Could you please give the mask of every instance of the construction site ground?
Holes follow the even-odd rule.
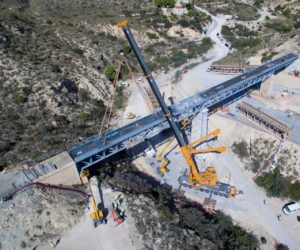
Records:
[[[269,243],[261,246],[265,249],[270,249],[274,246],[274,242],[281,242],[286,244],[292,249],[298,249],[300,242],[297,232],[300,226],[296,219],[296,215],[284,216],[282,220],[278,222],[277,215],[282,213],[282,206],[290,200],[283,200],[267,197],[266,193],[257,186],[252,179],[253,174],[244,168],[243,164],[239,160],[233,153],[229,151],[216,156],[212,154],[206,157],[206,161],[203,167],[212,166],[216,167],[220,181],[236,186],[238,190],[242,190],[243,194],[239,195],[233,200],[212,196],[217,201],[214,209],[219,209],[232,216],[235,222],[252,231],[257,235],[266,237]],[[199,60],[200,64],[192,69],[186,74],[182,74],[182,78],[176,83],[172,83],[176,70],[171,71],[167,74],[156,77],[161,91],[166,93],[165,101],[170,96],[174,96],[175,101],[179,101],[184,98],[204,89],[208,88],[234,77],[230,75],[221,75],[207,71],[209,65],[223,57],[228,53],[228,49],[224,45],[217,36],[226,20],[226,16],[212,16],[213,23],[208,30],[207,34],[215,43],[214,47],[206,54],[207,61]],[[278,138],[274,136],[257,125],[236,114],[235,104],[230,107],[230,115],[225,116],[217,114],[211,116],[209,120],[209,131],[219,128],[222,130],[218,146],[223,145],[230,147],[233,140],[237,140],[240,138],[251,139],[262,137],[271,138],[278,141]],[[183,157],[179,152],[179,148],[173,144],[173,150],[169,153],[167,157],[171,162],[169,166],[170,170],[163,179],[158,175],[157,170],[158,164],[153,156],[155,152],[152,150],[148,152],[146,157],[137,159],[135,162],[139,169],[171,185],[176,189],[179,187],[178,179],[186,170],[186,164]],[[287,124],[294,128],[290,140],[299,144],[298,132],[299,120],[298,114],[290,115],[283,110],[277,110],[274,101],[274,97],[269,97],[268,107],[264,101],[263,103],[264,98],[253,100],[250,98],[244,99],[257,106]],[[135,112],[138,116],[142,116],[148,113],[147,108],[143,107],[143,102],[139,98],[138,92],[134,92],[130,97],[126,112]],[[208,194],[184,188],[186,196],[202,203]],[[283,90],[286,84],[284,79],[279,84],[277,83],[271,91],[276,92],[279,99]],[[285,74],[295,68],[299,64],[299,60],[285,71]],[[289,89],[297,95],[300,85],[296,85]],[[296,144],[292,144],[296,148],[300,147]],[[267,200],[267,206],[262,202]],[[288,102],[285,107],[290,107]],[[276,81],[276,77],[270,79]]]
[[[41,213],[42,217],[46,222],[50,220],[57,226],[52,230],[58,234],[50,235],[48,244],[36,242],[36,249],[53,249],[51,243],[59,241],[55,249],[141,249],[143,245],[141,237],[136,230],[130,211],[126,211],[127,216],[124,223],[117,226],[109,214],[107,225],[100,225],[94,229],[88,212],[71,216],[72,210],[63,202],[56,200],[57,205],[52,208],[53,200],[43,201],[44,196],[36,191],[27,191],[18,196],[16,201],[1,204],[1,210],[0,217],[2,228],[8,232],[14,232],[16,240],[9,238],[2,232],[0,236],[3,249],[18,249],[27,236],[21,226],[29,224],[29,231],[41,233],[40,225],[27,219],[34,214],[31,208],[40,203],[46,206],[45,211]],[[287,244],[290,249],[299,249],[300,241],[298,233],[300,228],[300,224],[296,219],[297,214],[287,216],[283,215],[281,221],[277,221],[277,215],[282,213],[281,207],[289,200],[283,200],[267,197],[265,192],[258,187],[252,179],[253,174],[244,168],[243,164],[229,149],[228,152],[216,155],[212,154],[206,156],[203,168],[211,165],[215,167],[219,177],[219,181],[236,186],[238,190],[242,190],[244,194],[238,194],[234,200],[216,196],[211,197],[216,200],[215,209],[221,210],[232,217],[235,222],[259,236],[267,238],[267,244],[261,245],[262,249],[272,249],[275,241]],[[182,71],[186,64],[165,74],[156,77],[161,91],[166,93],[165,101],[170,96],[175,96],[175,102],[179,101],[186,97],[213,86],[234,77],[230,75],[222,75],[210,72],[208,74],[207,69],[211,64],[227,55],[228,49],[217,36],[226,21],[227,16],[220,15],[212,17],[212,24],[206,33],[215,43],[213,48],[203,58],[199,58],[188,63],[200,63],[182,75],[177,83],[172,83],[177,71]],[[223,131],[218,140],[212,143],[211,146],[231,146],[234,141],[241,138],[247,140],[261,137],[265,138],[278,139],[258,126],[238,116],[235,112],[235,105],[231,105],[230,112],[233,116],[217,113],[209,117],[209,131],[219,128]],[[170,148],[174,148],[167,157],[171,162],[168,166],[170,170],[163,178],[158,175],[157,170],[158,164],[153,156],[155,152],[152,150],[147,152],[146,156],[137,159],[133,162],[140,170],[158,179],[171,185],[175,189],[179,188],[178,177],[186,171],[186,164],[182,155],[178,153],[179,149],[174,142]],[[152,111],[147,107],[134,83],[130,82],[130,86],[127,92],[130,95],[123,119],[118,120],[118,126],[132,121],[125,118],[130,113],[134,113],[138,117],[148,114]],[[290,117],[283,111],[273,110],[269,107],[277,108],[273,103],[273,99],[268,98],[269,108],[264,105],[265,97],[261,97],[256,100],[246,99],[251,102],[289,123],[294,126],[292,141],[299,143],[299,118],[296,113]],[[17,186],[23,183],[23,176],[14,171],[6,175],[0,175],[0,191],[2,195],[11,187],[13,178],[13,185]],[[198,202],[203,203],[208,194],[182,187],[187,197]],[[111,211],[111,203],[120,194],[107,189],[103,190],[105,206]],[[22,209],[21,214],[14,218],[14,213],[18,209]],[[299,87],[295,85],[293,90],[296,94],[300,93]],[[293,143],[287,145],[292,145],[300,151],[299,145]],[[283,89],[278,87],[274,89],[280,93]],[[11,228],[11,224],[16,224],[19,228]],[[5,245],[5,240],[11,242],[12,245]],[[126,199],[123,207],[126,209]],[[7,220],[7,213],[11,214]],[[145,80],[144,86],[148,86]],[[42,226],[48,229],[46,224]],[[267,204],[262,203],[266,200]],[[47,215],[47,211],[51,213]]]
[[[135,224],[129,210],[127,208],[126,199],[124,199],[121,208],[125,210],[126,218],[122,224],[118,225],[116,224],[109,212],[107,219],[107,224],[101,224],[94,228],[88,210],[81,219],[79,223],[64,235],[63,235],[55,249],[67,250],[68,249],[76,250],[89,249],[102,249],[109,250],[122,249],[126,250],[137,249],[141,249],[143,245],[140,236],[135,227]],[[112,209],[112,201],[116,199],[121,193],[108,189],[104,189],[103,192],[104,205],[110,212]],[[43,250],[53,249],[51,246],[47,245],[37,248]]]
[[[234,200],[212,195],[212,199],[216,200],[215,209],[220,210],[229,215],[233,218],[235,222],[251,231],[259,237],[264,236],[268,241],[268,245],[262,245],[263,249],[271,249],[275,242],[282,242],[288,245],[292,249],[297,249],[300,243],[298,233],[300,226],[295,214],[287,216],[283,215],[282,210],[282,206],[289,201],[272,198],[267,197],[266,193],[257,186],[252,179],[253,175],[251,172],[246,170],[237,157],[230,151],[220,154],[210,154],[205,157],[205,163],[200,165],[202,167],[214,166],[218,174],[219,181],[236,186],[237,190],[242,190],[243,194],[238,194]],[[234,138],[243,138],[246,140],[263,137],[277,139],[267,133],[256,129],[218,114],[215,114],[210,117],[209,124],[209,131],[219,128],[223,131],[217,141],[209,146],[229,146]],[[146,157],[137,159],[135,163],[139,169],[158,179],[163,183],[167,183],[175,189],[179,188],[178,178],[186,171],[186,164],[183,156],[179,153],[180,149],[173,144],[173,150],[169,153],[167,157],[171,162],[168,167],[170,171],[163,178],[156,172],[159,165],[154,157],[154,150],[148,152]],[[209,194],[183,187],[182,188],[185,192],[185,196],[195,201],[203,203],[205,198],[209,197]],[[282,214],[283,219],[278,222],[277,215]],[[263,204],[266,199],[267,205]]]
[[[122,195],[123,201],[120,208],[125,211],[126,219],[122,224],[118,225],[113,219],[110,213],[112,209],[112,201],[116,199],[121,193],[109,189],[103,189],[104,206],[108,209],[107,223],[98,225],[98,227],[94,228],[90,215],[91,210],[88,209],[83,197],[72,194],[49,190],[29,189],[19,194],[11,201],[0,204],[0,220],[2,229],[0,234],[1,248],[9,250],[20,249],[36,249],[49,250],[54,248],[63,250],[102,249],[112,250],[117,249],[142,249],[143,244],[132,217],[127,207],[126,199]]]

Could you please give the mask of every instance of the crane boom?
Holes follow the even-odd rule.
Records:
[[[170,114],[170,112],[159,90],[155,80],[151,74],[151,73],[147,66],[139,48],[132,34],[130,28],[127,26],[128,22],[124,21],[120,23],[119,22],[118,27],[122,27],[124,33],[130,45],[136,56],[139,63],[148,82],[161,108],[164,115],[165,115],[168,122],[178,142],[180,147],[185,146],[186,144],[175,122]]]
[[[220,131],[218,130],[213,132],[209,134],[203,139],[202,138],[190,144],[187,144],[183,137],[166,104],[161,94],[156,82],[146,64],[143,56],[138,46],[128,25],[128,21],[124,21],[117,24],[118,27],[122,28],[123,31],[131,47],[135,54],[138,61],[149,84],[163,112],[170,127],[173,132],[188,166],[190,171],[189,178],[189,182],[194,186],[198,184],[203,185],[209,185],[213,186],[217,184],[217,175],[215,169],[212,167],[208,167],[204,172],[200,172],[194,160],[193,154],[201,152],[194,149],[192,146],[206,140],[210,137],[218,135]],[[211,150],[203,151],[204,152],[222,152],[227,149],[223,147],[221,148],[215,148]]]

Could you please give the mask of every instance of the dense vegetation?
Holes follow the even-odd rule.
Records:
[[[299,201],[300,199],[300,183],[299,181],[293,182],[292,181],[291,177],[285,177],[282,175],[279,167],[277,167],[271,172],[265,173],[257,178],[255,182],[256,182],[258,186],[263,187],[267,192],[267,194],[273,197],[278,197],[285,198],[289,197],[294,200]]]
[[[176,22],[178,24],[185,28],[189,27],[190,28],[194,29],[200,32],[203,32],[203,25],[208,24],[206,23],[211,22],[211,17],[207,15],[203,12],[199,11],[192,7],[189,7],[188,12],[189,13],[180,17],[176,17],[174,16],[173,18]]]
[[[168,7],[173,8],[175,6],[176,2],[176,0],[155,0],[155,3],[157,7]]]
[[[227,26],[223,26],[221,32],[225,39],[229,41],[232,45],[232,47],[237,49],[239,50],[244,49],[249,47],[252,48],[259,46],[262,42],[260,38],[258,38],[258,32],[253,31],[249,29],[245,26],[240,24],[236,24],[234,28],[230,28]]]
[[[150,45],[145,48],[145,51],[151,51],[153,52],[154,60],[149,63],[149,66],[151,70],[153,70],[157,68],[162,68],[167,70],[169,67],[167,66],[177,67],[187,62],[187,60],[192,58],[196,58],[204,54],[211,48],[213,44],[210,38],[204,38],[200,43],[188,42],[184,44],[177,46],[177,48],[172,50],[171,54],[166,54],[162,55],[158,52],[157,48],[159,47],[161,43],[157,43]]]

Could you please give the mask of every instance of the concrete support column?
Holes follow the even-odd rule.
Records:
[[[266,96],[272,95],[271,94],[273,89],[274,75],[271,76],[271,77],[262,83],[260,89],[260,93]]]
[[[204,136],[208,133],[208,109],[205,109],[203,110],[195,116],[192,122],[191,137],[191,142],[196,140]],[[202,161],[204,158],[204,154],[200,154],[195,156],[196,161]],[[204,143],[197,147],[198,149],[206,147],[206,143]]]

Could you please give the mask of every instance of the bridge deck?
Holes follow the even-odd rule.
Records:
[[[210,108],[217,103],[228,98],[229,95],[233,95],[254,85],[259,83],[267,78],[272,74],[277,73],[285,68],[293,62],[298,59],[298,55],[292,53],[263,65],[252,69],[241,75],[233,78],[218,85],[201,92],[169,107],[172,111],[173,117],[178,117],[178,121],[183,120],[183,114],[188,113],[199,112],[199,109]],[[100,153],[107,154],[106,150],[110,149],[116,153],[121,150],[121,148],[117,149],[113,149],[114,146],[124,144],[123,142],[159,125],[165,122],[166,120],[161,112],[156,112],[132,122],[124,126],[114,130],[108,133],[104,143],[104,136],[93,136],[85,140],[79,144],[73,146],[68,151],[76,163],[78,165],[85,161],[86,166],[91,166],[95,161],[100,162]],[[229,89],[234,89],[234,91],[228,92]],[[96,154],[97,160],[93,159]],[[81,166],[78,166],[78,170],[80,171]],[[214,97],[215,101],[211,101]],[[198,106],[198,110],[194,109]],[[122,149],[126,148],[122,145]]]

